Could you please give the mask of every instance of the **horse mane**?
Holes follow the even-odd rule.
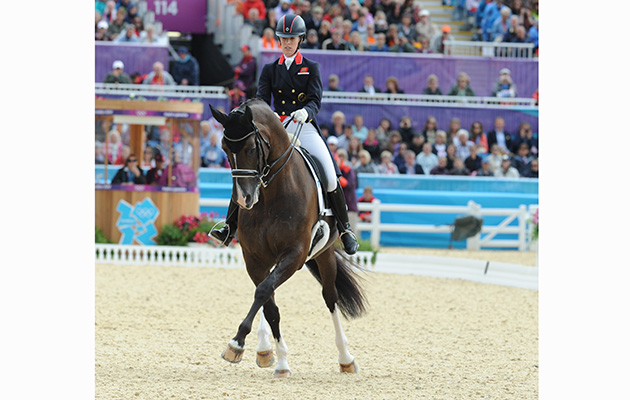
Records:
[[[277,136],[274,132],[286,132],[282,124],[268,104],[264,100],[257,98],[252,98],[243,102],[229,113],[224,133],[232,142],[237,142],[246,136],[254,129],[258,128],[260,132],[270,139]],[[249,107],[252,117],[252,124],[244,118]]]

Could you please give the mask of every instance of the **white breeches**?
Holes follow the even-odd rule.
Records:
[[[328,183],[326,190],[328,192],[334,191],[337,187],[337,178],[334,165],[327,146],[312,123],[305,123],[302,128],[299,138],[302,147],[306,149],[309,153],[320,161],[324,169]],[[299,125],[294,121],[292,121],[285,130],[289,133],[295,135]]]

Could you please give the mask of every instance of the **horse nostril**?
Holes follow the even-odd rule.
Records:
[[[247,194],[245,198],[246,202],[246,204],[250,204],[251,202],[252,196],[249,194]]]

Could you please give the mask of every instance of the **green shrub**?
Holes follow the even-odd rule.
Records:
[[[95,227],[95,243],[108,244],[113,242],[108,239],[107,238],[102,230],[97,227]]]
[[[187,244],[186,235],[178,228],[172,224],[167,224],[162,227],[162,231],[158,234],[156,240],[158,245],[169,246],[186,246]]]

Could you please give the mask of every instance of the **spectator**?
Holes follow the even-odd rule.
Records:
[[[398,94],[404,94],[405,92],[399,87],[399,83],[396,77],[391,76],[386,79],[386,88],[385,93]]]
[[[379,143],[379,146],[384,147],[387,143],[389,139],[389,135],[392,129],[391,122],[388,118],[381,118],[379,124],[375,130],[376,132],[376,137]]]
[[[353,135],[350,139],[347,150],[348,156],[348,162],[353,169],[358,165],[359,161],[359,152],[363,149],[361,141],[358,137]]]
[[[329,136],[326,141],[331,154],[336,154],[338,147],[338,138],[335,136]]]
[[[487,157],[487,158],[489,162],[489,168],[493,173],[500,168],[501,163],[503,155],[501,153],[498,145],[497,144],[493,144],[490,148],[490,153]]]
[[[327,40],[332,38],[331,29],[331,25],[330,21],[326,20],[323,20],[321,24],[319,29],[318,34],[320,45],[323,49],[323,43]]]
[[[348,46],[344,39],[343,41],[342,33],[339,29],[335,29],[332,33],[331,38],[326,40],[322,43],[322,50],[348,50]]]
[[[143,153],[143,157],[141,167],[144,168],[151,168],[155,166],[155,161],[154,159],[155,155],[155,151],[151,146],[147,145]]]
[[[247,19],[244,22],[244,24],[250,26],[252,35],[258,36],[258,37],[262,36],[263,31],[265,28],[265,19],[260,17],[260,11],[256,8],[249,8]],[[249,0],[245,3],[245,4],[249,3]],[[257,1],[263,1],[259,0]]]
[[[438,130],[436,134],[436,138],[435,142],[432,147],[432,152],[438,156],[438,158],[447,156],[447,148],[448,146],[447,141],[447,137],[446,132],[442,130]]]
[[[447,144],[451,144],[457,141],[458,137],[458,133],[461,128],[461,123],[459,118],[455,117],[454,117],[450,120],[449,124],[449,128],[447,134]]]
[[[471,152],[471,148],[475,146],[473,142],[469,140],[469,132],[464,129],[460,129],[457,134],[457,140],[453,141],[456,148],[456,152],[457,156],[464,160],[465,160],[469,157]]]
[[[505,120],[500,116],[495,118],[494,125],[495,130],[488,132],[488,144],[491,148],[493,144],[498,144],[499,149],[502,154],[506,154],[511,152],[512,146],[512,142],[510,134],[504,130],[505,124]]]
[[[488,139],[483,129],[483,125],[480,121],[476,121],[472,123],[470,130],[470,138],[473,143],[478,147],[478,153],[482,154],[483,153],[487,153],[489,149],[488,144]]]
[[[432,152],[433,148],[430,143],[424,143],[422,150],[416,157],[416,163],[421,166],[423,170],[425,175],[429,175],[431,170],[438,165],[438,159],[437,155]]]
[[[126,159],[124,167],[118,170],[113,179],[111,183],[115,185],[118,184],[145,184],[146,182],[145,177],[142,170],[138,166],[138,159],[134,154],[130,154]]]
[[[177,52],[179,57],[173,65],[171,70],[174,80],[180,85],[186,85],[199,86],[199,65],[197,59],[191,55],[186,47],[182,46],[179,47]]]
[[[108,22],[102,20],[97,23],[97,27],[95,33],[95,40],[98,41],[111,41],[111,38],[107,32],[108,26],[109,26]]]
[[[342,21],[342,38],[347,44],[350,40],[350,35],[352,31],[352,21],[348,19],[346,19]]]
[[[362,148],[366,150],[370,155],[370,157],[376,161],[379,157],[381,151],[379,142],[376,136],[376,129],[368,129],[368,133],[366,138],[362,144]]]
[[[430,10],[426,9],[422,9],[419,15],[419,21],[415,24],[415,29],[419,37],[423,37],[427,39],[430,43],[433,39],[438,33],[438,28],[434,23],[430,21]]]
[[[515,39],[516,37],[516,28],[518,27],[519,23],[519,15],[517,14],[512,14],[509,18],[509,26],[502,39],[502,42],[506,43],[510,43],[514,37]]]
[[[434,74],[430,74],[427,80],[427,87],[424,89],[423,94],[428,95],[444,95],[439,87],[438,77]]]
[[[335,159],[342,175],[339,179],[339,183],[343,189],[343,192],[347,206],[348,218],[353,231],[358,232],[357,228],[358,218],[358,208],[356,192],[358,185],[358,179],[355,172],[349,164],[348,161],[348,155],[346,151],[342,149],[337,149],[337,156]]]
[[[181,161],[181,154],[173,150],[171,159],[173,164],[171,168],[171,184],[168,186],[168,173],[166,167],[164,172],[160,177],[157,184],[161,186],[184,187],[193,187],[197,186],[197,178],[194,170],[188,165],[182,162]]]
[[[227,161],[227,155],[223,150],[219,141],[218,135],[214,132],[210,133],[210,138],[209,142],[205,143],[200,150],[201,156],[201,163],[203,167],[216,168],[220,168],[224,166]]]
[[[401,136],[402,141],[408,144],[411,144],[412,139],[415,134],[415,130],[412,125],[412,119],[408,116],[403,116],[400,121],[399,126],[399,132]]]
[[[417,155],[421,152],[426,140],[424,136],[421,132],[415,132],[411,142],[409,145],[410,150],[415,151],[413,152]]]
[[[387,175],[396,174],[400,174],[398,167],[393,163],[392,158],[392,153],[387,150],[383,150],[380,155],[379,173]]]
[[[330,135],[338,137],[344,135],[344,127],[346,123],[345,114],[341,111],[336,111],[331,115],[331,120],[332,128],[330,132]]]
[[[242,13],[243,17],[247,20],[250,16],[250,10],[255,8],[258,12],[258,17],[265,20],[267,11],[266,10],[265,3],[261,0],[244,0],[242,4]]]
[[[137,3],[130,3],[125,7],[127,11],[126,22],[135,26],[135,21],[136,17],[139,17],[138,13],[139,9]],[[139,21],[142,21],[141,17]]]
[[[95,164],[104,164],[105,162],[104,146],[103,143],[97,140],[96,142],[95,140]]]
[[[293,13],[291,9],[291,0],[280,0],[276,7],[274,8],[276,15],[275,14],[276,20],[277,21],[281,19],[281,18],[288,14]]]
[[[435,167],[430,171],[430,175],[449,175],[450,170],[449,169],[447,165],[448,161],[446,157],[438,157],[438,165]]]
[[[495,83],[492,93],[492,96],[496,97],[507,98],[513,98],[517,97],[517,90],[516,85],[512,82],[510,69],[506,68],[501,68],[499,77]]]
[[[161,177],[164,172],[164,158],[162,154],[155,154],[155,166],[148,170],[146,177],[146,184],[153,185],[157,185]]]
[[[482,40],[487,42],[493,40],[492,38],[491,31],[496,20],[500,19],[500,10],[503,6],[503,0],[492,0],[482,8],[480,4],[480,9],[482,14],[482,18],[480,22],[480,26],[482,30]]]
[[[422,166],[416,163],[416,154],[412,150],[408,150],[403,154],[404,162],[399,169],[400,174],[414,175],[424,175],[424,171]]]
[[[234,86],[228,93],[230,100],[230,109],[232,110],[237,107],[246,100],[245,88],[245,84],[239,80],[234,81]]]
[[[353,119],[352,132],[353,136],[355,136],[359,138],[361,142],[367,138],[368,130],[368,129],[364,124],[363,116],[359,114],[356,114]]]
[[[432,145],[436,142],[437,130],[437,119],[433,116],[429,116],[425,122],[425,126],[422,133],[426,140],[426,142]]]
[[[413,44],[415,48],[416,48],[418,53],[425,54],[431,54],[434,52],[431,48],[429,39],[423,36],[421,36],[418,41]]]
[[[153,64],[153,71],[147,75],[143,81],[143,84],[154,85],[174,85],[176,84],[174,79],[169,72],[164,70],[164,65],[158,61]]]
[[[401,18],[401,22],[398,27],[399,34],[407,38],[408,42],[412,43],[416,41],[417,37],[417,33],[415,27],[413,23],[412,15],[408,13],[404,13]]]
[[[374,79],[372,75],[366,75],[364,78],[363,83],[363,87],[358,92],[371,94],[380,93],[381,91],[380,89],[374,86]]]
[[[481,168],[477,170],[475,176],[480,177],[494,177],[494,173],[493,172],[490,168],[490,163],[488,157],[486,156],[481,159]]]
[[[528,33],[524,26],[520,25],[516,27],[516,32],[515,36],[511,38],[510,43],[529,43],[531,42],[528,36],[527,37]],[[528,57],[526,50],[517,48],[513,48],[509,50],[508,56],[517,58],[522,57]],[[537,47],[536,45],[533,51],[536,51]]]
[[[302,1],[298,1],[298,6],[295,10],[295,13],[300,15],[304,20],[311,18],[311,2],[307,0],[300,0]]]
[[[315,29],[311,29],[307,32],[306,41],[304,41],[300,47],[303,49],[321,49],[321,46],[319,42],[319,39],[317,31]]]
[[[375,45],[370,47],[368,51],[377,52],[389,52],[389,49],[386,43],[386,35],[383,33],[377,33],[376,36],[376,43]]]
[[[529,167],[524,173],[521,177],[528,178],[538,178],[538,163],[539,163],[538,159],[534,158],[535,159],[532,159],[529,165]]]
[[[470,86],[470,78],[467,73],[463,72],[459,72],[457,80],[457,84],[453,86],[448,94],[450,96],[471,96],[469,97],[475,96],[474,92]]]
[[[125,20],[127,13],[124,8],[120,8],[116,10],[116,18],[112,21],[107,20],[109,24],[107,31],[110,38],[114,39],[118,36],[124,31],[125,31],[128,25]]]
[[[352,25],[352,31],[358,33],[363,43],[367,35],[367,28],[369,24],[368,19],[368,13],[370,13],[363,9],[358,12],[358,17],[356,21]]]
[[[512,162],[512,166],[518,170],[520,176],[522,176],[529,170],[529,166],[533,158],[530,154],[529,147],[528,143],[522,142],[518,148],[517,155],[513,157]]]
[[[328,85],[327,90],[330,91],[343,91],[343,89],[339,87],[339,77],[335,74],[330,74],[328,77]]]
[[[363,39],[364,45],[364,50],[369,50],[371,47],[376,45],[376,33],[375,26],[372,22],[372,24],[368,24],[365,36]]]
[[[132,23],[136,30],[139,40],[140,36],[144,30],[145,29],[143,19],[141,16],[137,15],[132,19],[134,20],[130,23]]]
[[[317,32],[320,28],[321,24],[323,20],[324,11],[321,6],[318,5],[314,7],[313,6],[311,15],[305,19],[305,23],[307,31],[314,30]]]
[[[353,31],[350,35],[350,40],[348,43],[348,50],[357,52],[361,52],[365,50],[363,45],[363,41],[361,37],[361,34],[357,31]]]
[[[139,41],[142,43],[152,44],[156,44],[160,43],[160,37],[156,34],[154,25],[150,24],[147,24],[145,28],[141,33],[140,31]]]
[[[117,35],[113,41],[117,43],[138,43],[139,41],[137,32],[134,25],[126,24],[124,31]]]
[[[451,53],[449,44],[452,40],[451,33],[451,27],[448,25],[443,25],[439,33],[434,36],[431,42],[431,48],[434,53],[449,55]]]
[[[447,166],[449,170],[453,168],[454,166],[454,161],[457,156],[457,149],[455,145],[456,144],[449,144],[446,149]]]
[[[106,75],[105,80],[104,78],[104,83],[127,84],[131,84],[132,82],[130,78],[124,71],[124,63],[120,60],[115,60],[112,65],[112,71]]]
[[[522,122],[519,126],[519,135],[514,138],[512,142],[512,146],[511,151],[515,154],[518,150],[518,146],[523,142],[528,144],[530,152],[532,156],[537,157],[538,155],[538,138],[531,128],[531,125],[527,122]]]
[[[271,28],[275,35],[275,32],[278,20],[275,8],[268,8],[266,18],[264,18],[265,22],[265,26],[264,24],[265,29],[267,28]]]
[[[472,174],[476,174],[476,171],[481,168],[481,158],[478,154],[478,145],[473,145],[470,149],[470,154],[464,161],[465,166]]]
[[[392,23],[388,26],[388,30],[386,33],[386,42],[387,46],[391,49],[392,46],[396,45],[397,41],[396,39],[400,36],[399,35],[397,24]]]
[[[494,176],[502,178],[519,178],[520,176],[518,170],[511,165],[511,160],[510,156],[506,154],[502,156],[501,161],[500,167],[494,171]]]
[[[405,152],[410,149],[406,142],[400,142],[398,149],[395,153],[391,153],[393,154],[393,158],[392,160],[394,164],[398,167],[399,171],[402,166],[405,162],[404,157]]]
[[[386,14],[383,10],[379,10],[374,14],[375,35],[382,33],[387,33],[389,24],[388,19]],[[383,6],[385,1],[389,2],[390,0],[381,0],[379,6]]]
[[[255,84],[256,76],[256,62],[251,53],[251,49],[249,45],[243,45],[241,48],[243,55],[242,59],[234,69],[234,80],[241,80],[245,86],[245,93],[247,98],[253,98],[256,88]]]
[[[105,4],[100,11],[102,16],[102,20],[110,24],[116,19],[116,2],[113,0],[108,0]]]
[[[124,164],[125,159],[122,154],[122,148],[123,144],[122,142],[120,133],[115,129],[111,129],[108,134],[108,140],[107,155],[108,163],[118,165]]]
[[[363,173],[375,173],[373,174],[379,173],[379,169],[377,165],[373,162],[370,153],[364,149],[359,152],[359,162],[355,169],[356,174]]]
[[[363,190],[363,194],[359,197],[358,202],[361,203],[371,203],[376,199],[373,194],[373,190],[372,186],[365,186]],[[372,222],[372,215],[370,211],[359,211],[358,218],[363,222]]]
[[[280,47],[279,43],[276,39],[274,30],[272,28],[266,27],[263,32],[260,42],[260,49],[279,49]]]
[[[460,157],[455,157],[453,161],[453,167],[449,170],[449,175],[460,176],[468,176],[470,175],[470,171],[465,167],[464,162]]]
[[[508,31],[510,27],[510,21],[511,11],[508,7],[504,7],[500,9],[499,16],[493,23],[487,33],[488,41],[502,41],[504,37]]]
[[[342,149],[347,150],[351,138],[353,134],[353,130],[351,125],[347,125],[345,126],[344,127],[344,134],[340,136],[337,137],[338,141],[337,146]]]

